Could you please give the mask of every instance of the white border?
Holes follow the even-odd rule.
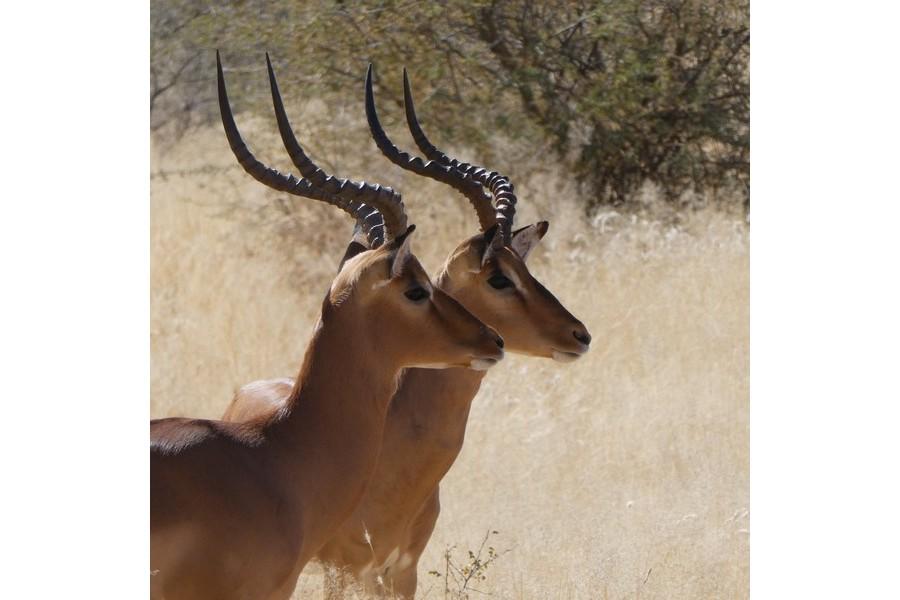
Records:
[[[3,90],[0,96],[2,187],[0,193],[0,358],[2,362],[2,500],[3,596],[10,598],[40,597],[140,598],[148,596],[148,465],[147,446],[149,406],[149,133],[148,102],[149,5],[139,2],[6,3],[0,16],[0,55]]]
[[[898,412],[897,353],[900,270],[900,196],[897,178],[900,100],[898,93],[898,10],[894,3],[757,2],[752,5],[752,88],[751,449],[751,591],[754,598],[877,598],[896,594],[898,522]]]

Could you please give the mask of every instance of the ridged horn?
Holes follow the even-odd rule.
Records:
[[[369,64],[365,82],[365,108],[370,132],[378,147],[389,160],[402,168],[449,185],[464,195],[472,205],[478,217],[480,226],[483,231],[491,227],[495,222],[495,215],[490,195],[485,194],[481,183],[453,168],[432,160],[425,161],[400,149],[389,139],[378,118],[375,104],[373,86],[373,65]]]
[[[363,182],[359,183],[329,175],[311,160],[298,141],[286,113],[274,70],[268,53],[266,53],[267,68],[274,110],[279,131],[283,144],[295,166],[303,177],[311,181],[313,185],[335,196],[343,197],[347,188],[351,187],[351,197],[356,190],[361,190],[358,196],[350,201],[362,204],[359,208],[363,216],[360,225],[377,228],[391,218],[394,223],[388,227],[388,237],[392,238],[406,231],[406,217],[400,195],[389,189]]]
[[[298,178],[291,174],[285,174],[266,166],[255,157],[242,139],[235,122],[228,98],[220,55],[217,50],[217,75],[219,107],[226,136],[233,153],[246,172],[268,187],[295,195],[323,201],[344,210],[360,223],[366,234],[372,247],[376,247],[385,241],[405,232],[407,228],[406,216],[400,195],[390,189],[375,185],[334,178],[312,164],[318,174],[315,181],[305,177]],[[269,62],[270,76],[274,76]],[[293,138],[295,145],[300,148],[299,143]],[[277,86],[273,89],[277,95]]]
[[[422,129],[417,117],[413,100],[408,74],[404,68],[404,100],[407,123],[416,144],[428,159],[451,167],[476,180],[491,191],[494,201],[494,209],[496,213],[496,222],[500,224],[504,242],[509,244],[516,207],[517,199],[514,192],[514,187],[507,177],[497,172],[488,170],[483,167],[463,162],[448,156],[433,145]]]

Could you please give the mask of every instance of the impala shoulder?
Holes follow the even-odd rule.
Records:
[[[166,455],[175,454],[188,448],[199,445],[205,440],[214,437],[215,432],[206,421],[198,419],[176,418],[165,418],[151,421],[150,430],[150,442],[151,452]]]
[[[201,419],[179,418],[166,418],[151,421],[150,442],[151,452],[166,455],[176,454],[192,448],[218,441],[233,442],[245,445],[254,445],[260,441],[261,434],[253,428],[238,424],[233,424]]]

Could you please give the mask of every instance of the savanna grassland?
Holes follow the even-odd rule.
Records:
[[[501,554],[474,587],[498,598],[699,599],[749,596],[749,243],[744,217],[711,208],[678,215],[656,205],[652,189],[644,192],[645,209],[624,215],[606,209],[586,219],[575,187],[550,169],[523,163],[512,175],[520,199],[519,224],[548,219],[551,231],[529,261],[532,272],[587,324],[595,340],[589,355],[570,365],[509,355],[488,377],[473,405],[465,447],[442,486],[443,513],[420,567],[420,597],[444,598],[444,581],[426,572],[443,569],[445,548],[463,565],[489,529],[499,531],[489,541]],[[154,146],[151,170],[151,278],[152,416],[219,417],[236,389],[249,380],[296,374],[320,305],[352,228],[348,219],[334,209],[307,200],[287,198],[261,186],[236,167],[220,127],[193,131],[178,143]],[[374,180],[400,189],[417,230],[412,247],[432,273],[455,244],[476,231],[474,212],[447,188],[398,170],[381,157],[368,138],[337,135],[312,129],[322,107],[290,108],[300,137],[315,158],[339,175]],[[238,116],[243,133],[262,160],[286,169],[288,163],[271,123]],[[296,597],[322,597],[319,568],[312,564],[301,578]],[[412,145],[395,127],[396,141]]]

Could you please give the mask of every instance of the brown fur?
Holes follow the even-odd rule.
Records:
[[[239,423],[186,419],[151,420],[151,597],[167,599],[289,598],[304,565],[356,508],[373,470],[381,441],[386,409],[404,367],[435,363],[464,366],[477,357],[502,358],[498,336],[443,292],[435,290],[429,300],[413,304],[403,293],[413,285],[431,286],[423,269],[411,255],[398,269],[394,257],[405,252],[385,247],[355,256],[341,270],[324,302],[320,321],[308,348],[296,383],[274,409]]]
[[[413,598],[417,580],[417,563],[431,535],[440,510],[439,485],[462,448],[470,408],[485,373],[464,369],[411,369],[407,371],[388,409],[381,454],[371,482],[354,513],[316,555],[332,572],[326,589],[331,597],[339,597],[347,575],[362,582],[369,592]],[[552,357],[555,350],[580,354],[588,347],[573,337],[575,331],[585,337],[587,330],[530,274],[523,259],[511,247],[502,247],[483,263],[486,247],[482,233],[462,243],[450,256],[438,279],[438,285],[503,335],[508,351],[535,356]],[[238,421],[272,413],[285,400],[289,387],[284,380],[250,384],[240,390],[227,410],[225,419]],[[486,283],[499,270],[518,283],[515,289],[496,291]],[[547,230],[544,225],[537,239]],[[367,531],[372,545],[365,540]],[[376,581],[380,575],[384,587]]]

